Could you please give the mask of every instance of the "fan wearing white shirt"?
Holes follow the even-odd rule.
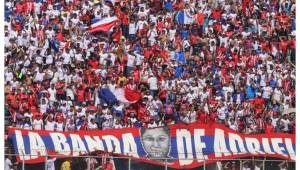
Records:
[[[51,39],[55,34],[55,32],[52,28],[51,25],[48,30],[45,31],[45,36],[46,34],[47,38]]]
[[[155,44],[156,38],[158,35],[157,31],[154,26],[156,25],[153,23],[152,23],[148,32],[147,33],[148,40],[150,41],[150,46],[153,46],[154,42]]]
[[[47,116],[46,121],[45,130],[50,131],[54,131],[55,129],[55,122],[53,120],[52,115],[48,115],[48,118]]]
[[[152,97],[156,96],[156,95],[158,91],[158,81],[157,79],[153,74],[152,72],[150,75],[150,77],[147,82],[148,82],[148,84],[150,88],[150,92],[151,96],[154,96]]]
[[[127,60],[126,71],[126,75],[130,75],[135,65],[135,63],[136,57],[132,54],[134,53],[130,52],[127,54]]]
[[[28,130],[32,130],[32,126],[31,122],[30,117],[25,116],[25,120],[22,125],[21,127],[24,129]]]
[[[61,57],[63,58],[63,64],[68,65],[66,64],[70,64],[71,60],[71,56],[70,51],[67,47],[64,53],[63,53]]]
[[[98,129],[98,127],[95,121],[96,120],[92,118],[89,122],[88,125],[88,129],[90,130],[94,130]]]
[[[147,10],[146,11],[145,6],[141,6],[138,13],[139,19],[146,18],[148,15],[149,10]]]
[[[229,128],[235,131],[239,130],[238,129],[237,125],[233,118],[232,118],[228,121],[229,127]]]
[[[10,156],[5,159],[4,170],[12,170],[12,167],[13,165],[11,161],[11,157]]]
[[[278,87],[275,87],[273,94],[273,98],[275,101],[280,102],[283,97],[283,95],[281,91]]]
[[[225,107],[223,103],[220,103],[222,104],[218,107],[217,111],[217,115],[219,119],[219,120],[224,121],[226,117],[227,108]]]
[[[120,119],[114,119],[114,123],[113,127],[116,129],[122,129],[123,127],[122,123]]]
[[[48,100],[46,98],[42,98],[41,100],[40,109],[40,113],[44,114],[44,112],[45,114],[49,106],[48,104]]]
[[[9,82],[13,80],[14,75],[10,68],[6,71],[5,72],[5,82]]]
[[[286,114],[282,117],[284,118],[280,120],[280,123],[283,128],[282,129],[283,132],[288,132],[289,130],[290,120],[288,118],[288,114]]]
[[[54,84],[51,84],[49,89],[48,87],[48,90],[47,90],[50,95],[49,100],[50,103],[48,103],[52,106],[53,103],[56,102],[56,90]]]
[[[273,91],[272,87],[268,86],[264,86],[266,87],[263,87],[263,94],[262,95],[264,99],[270,99],[271,95]]]
[[[136,57],[136,66],[139,67],[140,67],[143,62],[144,58],[144,56],[135,51],[134,54]]]
[[[55,131],[63,132],[64,130],[64,123],[62,119],[59,119],[57,123],[56,121],[54,127],[55,127]]]
[[[135,39],[136,34],[137,30],[137,26],[136,22],[133,21],[135,20],[130,20],[129,27],[129,39],[130,41],[134,41]]]
[[[42,118],[41,120],[41,115],[37,115],[35,119],[33,121],[33,130],[43,130],[43,128],[44,124]]]
[[[33,81],[36,82],[42,82],[44,79],[44,75],[46,74],[42,71],[41,67],[36,73]]]

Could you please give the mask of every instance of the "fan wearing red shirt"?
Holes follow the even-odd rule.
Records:
[[[55,117],[55,119],[56,121],[61,120],[63,121],[64,120],[64,116],[62,112],[57,112],[54,117]]]
[[[90,100],[88,104],[89,104],[87,107],[87,111],[97,112],[95,111],[97,111],[97,107],[95,105],[93,100],[91,100],[91,102]]]
[[[93,72],[90,68],[88,69],[84,72],[84,83],[85,81],[87,85],[92,86],[94,85],[94,81],[95,77]]]
[[[139,83],[140,79],[140,70],[136,67],[135,66],[133,73],[133,80],[135,83]]]
[[[125,13],[127,12],[122,12],[121,15],[122,16],[121,19],[122,17],[121,21],[122,25],[121,23],[122,31],[123,35],[127,38],[128,38],[129,32],[129,18],[128,14]]]
[[[212,108],[214,109],[210,112],[208,122],[210,124],[214,124],[215,123],[217,119],[217,115],[216,108]]]
[[[212,108],[217,108],[218,103],[219,103],[216,99],[212,98],[208,100],[209,106]]]
[[[200,12],[197,14],[197,20],[199,25],[202,27],[204,23],[205,16],[206,15]]]
[[[216,8],[212,13],[212,17],[216,20],[220,20],[221,16],[221,12],[223,12],[218,8]]]
[[[61,81],[57,82],[55,86],[56,86],[56,90],[57,100],[65,100],[65,93],[64,88],[65,84],[64,80],[59,80]]]
[[[24,92],[20,93],[22,94],[19,94],[20,99],[23,100],[27,100],[28,99],[28,95]]]
[[[202,109],[198,111],[198,122],[201,124],[207,124],[208,122],[208,116],[204,111],[203,109]]]
[[[93,101],[93,91],[91,87],[89,86],[87,86],[84,90],[84,100],[88,102]]]
[[[173,3],[172,7],[173,5],[173,9],[178,10],[183,10],[185,6],[183,1],[181,0],[176,1],[175,3]]]
[[[93,70],[94,69],[98,69],[99,63],[99,61],[95,58],[94,57],[89,60],[88,61],[89,66],[91,66]]]
[[[116,27],[113,28],[112,39],[113,41],[119,43],[121,39],[122,34],[122,30],[120,28]]]
[[[33,117],[35,117],[37,115],[41,115],[36,107],[37,106],[31,106],[30,108],[30,112],[31,112]]]
[[[11,92],[11,93],[6,96],[6,102],[9,103],[11,104],[9,105],[11,105],[13,109],[18,109],[19,105],[19,103],[17,99],[15,93],[14,95],[14,91]]]
[[[22,27],[21,22],[20,24],[17,20],[15,24],[15,28],[19,33],[21,31]]]
[[[256,114],[262,113],[262,112],[264,108],[265,101],[264,100],[261,96],[261,94],[259,94],[258,97],[257,96],[254,100],[254,104],[253,102],[254,106],[254,110]]]
[[[56,36],[56,39],[61,42],[64,41],[64,36],[61,30],[58,30],[58,32]]]
[[[137,118],[140,120],[144,123],[148,123],[150,120],[149,114],[146,108],[146,106],[143,102],[139,107],[137,114]]]
[[[161,17],[159,17],[158,20],[156,28],[157,28],[158,32],[161,32],[165,27],[165,26]]]
[[[295,51],[296,46],[296,42],[295,37],[292,37],[292,39],[290,41],[291,57],[291,60],[294,64],[295,60],[295,53],[296,49]]]
[[[192,43],[190,43],[192,46],[198,43],[198,36],[194,34],[191,34],[190,38],[190,42]]]
[[[274,133],[275,131],[275,129],[273,125],[272,124],[272,120],[270,119],[268,119],[266,125],[265,123],[265,127],[264,130],[265,128],[265,133],[268,134]]]
[[[29,109],[29,107],[28,102],[26,98],[23,98],[21,103],[19,107],[19,111],[22,112],[28,111]]]
[[[76,99],[78,103],[78,104],[82,105],[83,101],[84,103],[85,97],[85,87],[83,85],[79,85],[77,89],[76,90]]]
[[[226,44],[223,43],[222,42],[220,47],[217,47],[216,52],[217,50],[217,54],[225,54],[226,50],[227,52],[227,47],[226,49],[224,45]]]
[[[152,49],[149,47],[145,48],[144,49],[144,57],[147,59],[151,58],[153,54]]]
[[[16,8],[15,12],[18,13],[22,13],[24,10],[24,5],[22,1],[20,1],[20,2],[16,4]]]
[[[282,52],[283,57],[285,58],[286,57],[287,49],[288,51],[289,41],[284,37],[282,38],[281,39],[280,44],[280,48]]]

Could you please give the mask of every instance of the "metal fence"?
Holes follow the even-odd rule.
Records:
[[[155,165],[137,160],[126,157],[120,157],[105,155],[97,155],[79,156],[64,158],[59,158],[58,155],[49,155],[45,156],[45,162],[41,163],[33,164],[26,164],[24,161],[20,162],[16,162],[16,154],[5,154],[5,157],[11,160],[13,163],[12,169],[21,170],[53,170],[53,166],[55,170],[61,170],[64,165],[70,165],[71,170],[102,170],[109,169],[108,166],[114,167],[115,170],[141,170],[145,169],[149,170],[153,169],[158,170],[170,170],[175,169],[168,167],[171,158],[166,158],[165,161],[164,166]],[[241,169],[262,170],[267,170],[271,169],[274,170],[279,169],[277,170],[285,169],[292,170],[296,169],[295,166],[295,161],[289,161],[276,159],[272,159],[263,157],[247,157],[249,158],[237,159],[219,159],[215,160],[215,163],[207,163],[208,160],[203,160],[203,166],[197,167],[192,169],[215,170],[234,170]]]

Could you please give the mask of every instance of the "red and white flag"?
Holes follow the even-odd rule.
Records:
[[[112,17],[107,17],[100,19],[93,19],[92,21],[92,25],[90,27],[89,32],[91,33],[99,31],[107,32],[111,30],[117,23],[118,22],[118,18],[114,16]]]

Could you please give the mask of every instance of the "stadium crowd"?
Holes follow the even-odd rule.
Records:
[[[295,0],[149,0],[111,0],[107,1],[53,0],[5,0],[5,100],[6,116],[10,118],[8,126],[36,130],[62,131],[89,130],[134,127],[153,127],[179,123],[197,123],[202,124],[221,123],[241,133],[273,133],[278,132],[295,133],[295,113],[285,113],[286,109],[295,108]],[[112,91],[118,88],[125,88],[137,91],[142,97],[135,103],[108,102],[100,91],[106,89]],[[99,19],[112,16],[118,17],[118,23],[108,32],[88,32],[93,19]]]

